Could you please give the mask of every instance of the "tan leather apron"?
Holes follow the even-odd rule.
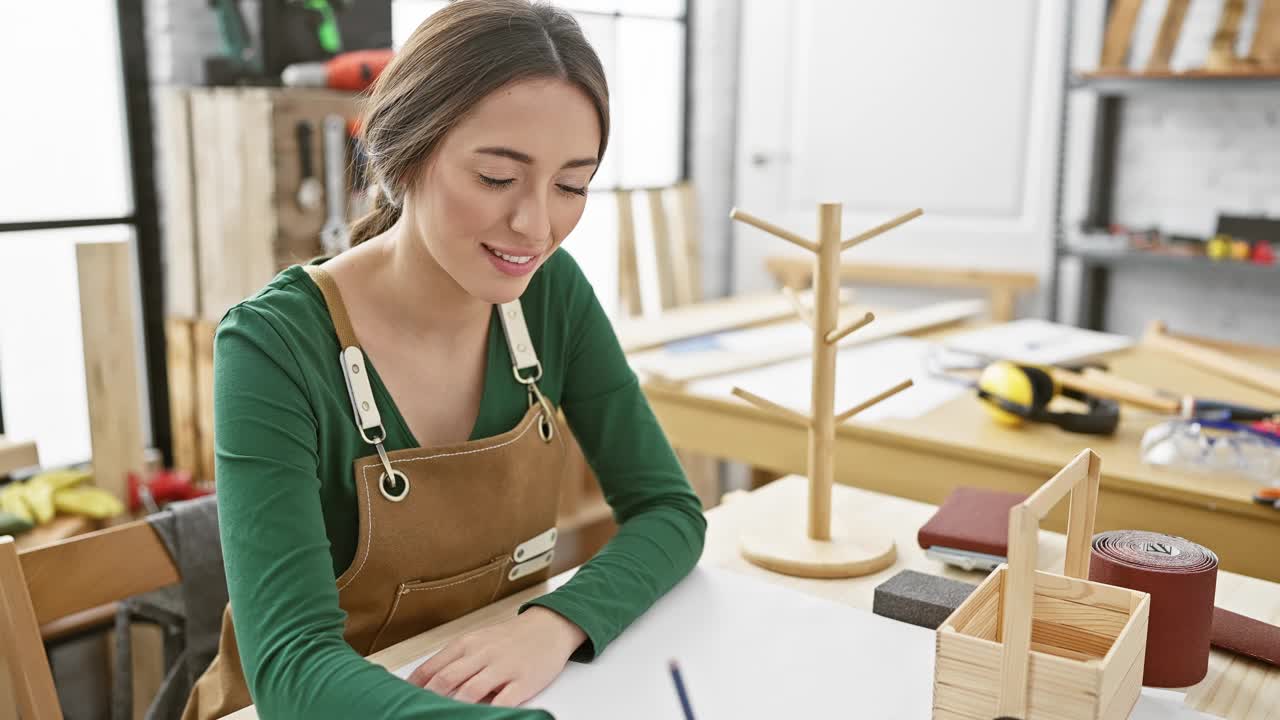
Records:
[[[530,408],[515,427],[502,435],[446,447],[416,448],[387,452],[383,446],[385,434],[368,378],[365,361],[334,280],[318,266],[307,266],[307,271],[322,291],[340,341],[342,366],[358,428],[375,453],[354,462],[359,537],[353,561],[337,580],[340,606],[347,614],[344,638],[363,657],[541,581],[547,578],[556,540],[557,506],[565,459],[563,428],[536,384],[542,373],[518,300],[499,307],[516,381],[527,387]],[[184,720],[220,717],[252,704],[244,679],[229,608],[224,611],[218,655],[196,683],[184,713]]]

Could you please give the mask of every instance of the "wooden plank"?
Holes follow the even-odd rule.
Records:
[[[683,383],[766,366],[808,356],[812,348],[783,346],[761,348],[752,352],[709,351],[683,354],[677,363],[670,362],[663,353],[657,352],[653,355],[633,354],[630,359],[638,373],[676,383]],[[879,318],[873,324],[840,343],[841,349],[893,336],[910,334],[959,322],[980,314],[985,308],[985,302],[973,300],[964,300],[940,303],[892,314]]]
[[[1146,67],[1147,72],[1166,71],[1170,69],[1170,61],[1178,41],[1190,0],[1168,0],[1156,41]]]
[[[845,261],[840,264],[839,274],[841,281],[858,283],[983,290],[1004,289],[1019,292],[1034,290],[1040,284],[1036,273],[915,265],[906,265]],[[805,285],[814,270],[814,262],[805,258],[774,256],[766,259],[766,267],[778,278],[806,277]]]
[[[1241,360],[1214,349],[1198,345],[1167,334],[1163,323],[1156,321],[1149,326],[1142,340],[1143,344],[1174,356],[1187,363],[1275,395],[1280,395],[1280,370],[1274,370]]]
[[[617,207],[618,223],[618,257],[619,291],[623,316],[640,316],[643,312],[637,256],[633,193],[629,190],[619,190],[614,193]]]
[[[683,291],[688,303],[701,302],[703,298],[701,258],[701,235],[699,231],[699,210],[695,188],[691,182],[682,182],[676,185],[676,194],[680,247],[686,259],[683,270],[677,277],[683,286]]]
[[[196,215],[190,94],[186,88],[169,87],[160,89],[156,96],[160,149],[162,191],[165,310],[167,315],[194,319],[200,312],[199,298],[198,245]]]
[[[624,352],[632,353],[655,349],[670,343],[729,330],[760,326],[787,319],[795,315],[793,304],[785,295],[773,292],[736,296],[696,303],[687,307],[674,308],[655,318],[622,318],[614,323],[614,328]],[[812,294],[801,292],[796,294],[803,303]]]
[[[61,711],[44,647],[39,634],[39,627],[32,599],[28,594],[24,571],[11,537],[0,535],[0,631],[0,657],[8,659],[8,670],[17,699],[17,706],[23,720],[54,720],[61,717]]]
[[[131,596],[174,584],[180,580],[178,571],[159,537],[146,520],[138,520],[24,552],[20,556],[38,625],[44,625],[57,619]]]
[[[23,534],[16,539],[16,547],[20,552],[50,544],[90,532],[99,528],[102,522],[96,520],[77,515],[59,515],[49,522],[42,524]]]
[[[196,355],[194,341],[194,322],[183,318],[170,317],[165,323],[167,367],[173,455],[173,467],[197,475],[199,468],[199,439],[197,406]]]
[[[80,297],[81,321],[94,483],[110,492],[127,505],[129,497],[127,479],[130,472],[142,475],[145,469],[141,417],[141,397],[138,380],[140,335],[134,321],[136,299],[134,295],[132,252],[128,241],[78,243],[76,250]]]
[[[1217,28],[1213,36],[1205,68],[1211,71],[1230,70],[1240,65],[1236,55],[1236,47],[1240,24],[1245,10],[1245,0],[1223,0],[1222,9]]]
[[[1258,13],[1255,33],[1248,56],[1250,62],[1261,68],[1270,69],[1280,69],[1280,0],[1262,0]]]
[[[657,272],[660,303],[663,310],[685,304],[678,291],[676,278],[678,274],[677,263],[683,264],[683,256],[673,253],[668,215],[664,198],[664,190],[660,188],[652,188],[645,191],[649,206],[650,224]]]
[[[1123,68],[1127,66],[1127,59],[1134,30],[1143,0],[1114,0],[1108,22],[1099,66],[1104,69]]]
[[[193,327],[195,358],[195,382],[196,386],[195,405],[198,455],[198,472],[195,479],[206,482],[215,481],[213,400],[214,394],[213,348],[217,325],[211,322],[199,321]]]
[[[38,466],[39,460],[36,443],[30,441],[9,439],[0,434],[0,476],[5,475],[15,470]]]
[[[1029,710],[1029,659],[1032,625],[1031,617],[1039,517],[1029,501],[1012,509],[1009,518],[1009,561],[1005,579],[1000,635],[1003,648],[998,679],[998,691],[997,715],[1023,718]]]
[[[239,190],[224,187],[228,152],[221,130],[218,90],[201,88],[190,90],[191,131],[194,153],[196,237],[202,240],[197,246],[197,262],[200,317],[212,317],[223,313],[236,299],[228,265],[226,245],[234,237],[232,228],[224,227],[225,216],[221,199],[223,194]]]
[[[1108,707],[1117,691],[1127,682],[1130,670],[1135,661],[1142,662],[1145,657],[1146,640],[1149,627],[1149,597],[1143,597],[1131,615],[1132,619],[1116,636],[1113,646],[1105,655],[1102,684],[1099,691],[1100,701],[1103,707]]]
[[[240,131],[238,168],[240,173],[239,186],[243,189],[239,204],[241,227],[239,239],[240,260],[243,264],[239,290],[240,300],[254,295],[277,274],[275,251],[277,235],[277,216],[275,210],[275,168],[272,126],[272,96],[269,90],[257,88],[243,91],[233,107]]]

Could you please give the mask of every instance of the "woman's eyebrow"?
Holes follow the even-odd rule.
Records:
[[[475,150],[476,153],[493,155],[514,160],[523,164],[533,164],[533,158],[527,154],[507,147],[482,147]],[[561,169],[594,166],[598,164],[598,159],[591,157],[571,160],[565,163]]]

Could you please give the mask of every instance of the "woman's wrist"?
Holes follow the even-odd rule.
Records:
[[[536,623],[547,628],[559,641],[563,641],[562,648],[566,657],[570,655],[587,640],[587,635],[578,625],[554,610],[536,604],[523,613]]]

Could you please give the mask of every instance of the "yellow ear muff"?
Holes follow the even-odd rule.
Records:
[[[996,361],[985,368],[978,381],[978,387],[991,395],[1030,408],[1033,402],[1034,390],[1031,379],[1016,365],[1007,361]],[[1019,415],[1001,408],[995,403],[985,400],[981,403],[993,420],[1008,426],[1021,426],[1023,419]]]

